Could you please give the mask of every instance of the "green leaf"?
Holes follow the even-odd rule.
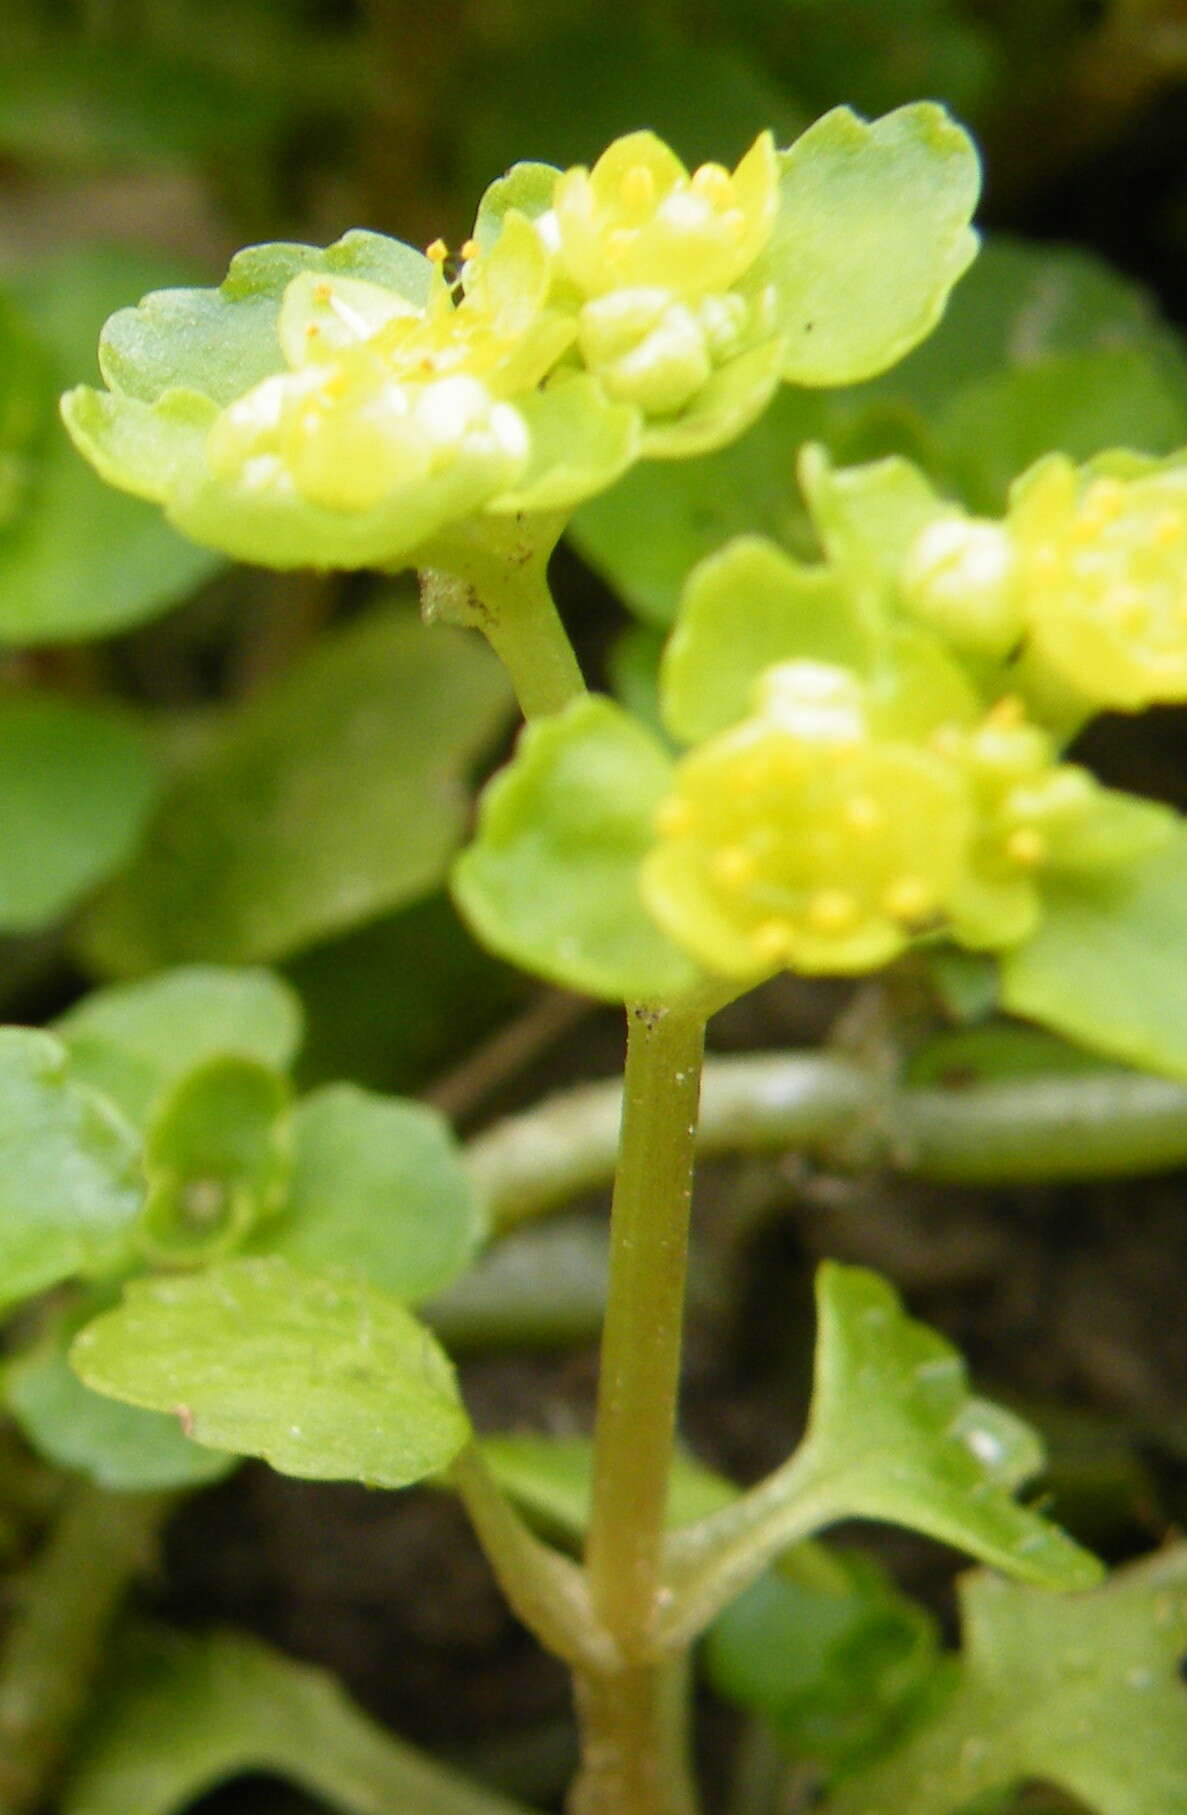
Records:
[[[1034,1779],[1057,1786],[1099,1815],[1183,1815],[1187,1808],[1187,1698],[1180,1663],[1187,1645],[1187,1551],[1181,1546],[1121,1571],[1093,1593],[1057,1599],[986,1574],[972,1574],[960,1585],[964,1649],[957,1689],[933,1720],[896,1753],[842,1787],[829,1803],[830,1815],[950,1815],[983,1795]]]
[[[773,544],[757,537],[739,537],[700,563],[689,578],[676,627],[666,649],[662,669],[661,696],[664,721],[675,738],[692,744],[704,740],[740,721],[754,706],[755,685],[765,669],[783,661],[810,660],[866,671],[872,666],[875,644],[849,591],[830,568],[803,566]]]
[[[28,692],[0,697],[0,818],[5,834],[0,851],[0,932],[32,932],[73,908],[82,896],[131,855],[162,783],[141,729],[130,715],[111,709],[81,705],[50,694]]]
[[[963,1361],[945,1338],[905,1314],[891,1286],[867,1270],[824,1263],[818,1275],[819,1336],[809,1431],[797,1465],[823,1482],[835,1516],[864,1517],[906,1525],[962,1549],[1005,1572],[1051,1587],[1081,1588],[1098,1579],[1099,1565],[1055,1526],[1015,1501],[1014,1494],[1042,1465],[1042,1446],[1030,1428],[1004,1409],[970,1395]]]
[[[0,1305],[8,1305],[76,1274],[99,1275],[119,1267],[129,1256],[131,1227],[140,1208],[142,1189],[138,1167],[138,1145],[131,1131],[105,1099],[71,1079],[66,1048],[49,1034],[18,1028],[0,1028]]]
[[[32,473],[37,443],[51,420],[49,358],[31,324],[5,294],[0,291],[0,527],[14,518],[25,498]]]
[[[382,1487],[402,1487],[446,1468],[470,1436],[450,1364],[428,1331],[392,1296],[349,1278],[316,1276],[277,1257],[230,1260],[193,1274],[134,1281],[126,1289],[123,1305],[90,1324],[75,1341],[70,1360],[87,1385],[137,1406],[174,1413],[189,1436],[213,1448],[261,1457],[282,1473],[310,1479],[351,1479]]]
[[[193,1069],[221,1056],[236,1056],[284,1071],[290,1066],[302,1039],[302,1011],[294,991],[283,981],[268,971],[196,965],[173,970],[139,982],[113,985],[86,996],[54,1024],[54,1031],[70,1051],[73,1075],[110,1095],[132,1122],[142,1126],[157,1098]]]
[[[928,478],[911,462],[895,455],[869,464],[838,469],[819,444],[805,448],[800,464],[800,478],[814,526],[830,562],[838,569],[847,585],[878,604],[894,592],[906,553],[924,527],[947,509]]]
[[[410,1303],[442,1289],[467,1267],[484,1233],[484,1221],[456,1142],[444,1118],[429,1107],[339,1084],[310,1093],[294,1112],[292,1176],[280,1219],[257,1233],[258,1244],[310,1270],[343,1270]]]
[[[1057,1588],[1076,1589],[1095,1582],[1101,1572],[1096,1560],[1053,1525],[1013,1497],[1042,1464],[1042,1446],[1030,1427],[1002,1408],[971,1396],[961,1357],[940,1335],[905,1314],[892,1287],[871,1272],[827,1262],[817,1274],[818,1330],[814,1386],[807,1436],[788,1462],[724,1511],[673,1536],[669,1552],[672,1603],[668,1638],[693,1637],[784,1548],[843,1519],[862,1518],[900,1524],[945,1542],[1022,1579]]]
[[[1013,479],[1045,454],[1057,449],[1080,463],[1112,447],[1134,447],[1156,454],[1169,454],[1187,441],[1187,368],[1143,347],[1111,347],[1063,354],[1033,366],[992,374],[961,390],[935,422],[935,430],[947,450],[950,474],[973,509],[990,514],[1002,512]]]
[[[969,138],[937,105],[918,102],[868,124],[847,108],[836,108],[814,124],[783,154],[779,213],[771,243],[752,280],[776,284],[778,326],[787,339],[783,376],[802,385],[850,384],[883,370],[921,341],[940,318],[950,290],[972,260],[978,243],[968,224],[979,193],[979,163]]]
[[[663,936],[645,911],[638,889],[639,867],[652,841],[652,816],[669,783],[671,762],[652,735],[605,698],[589,697],[525,729],[514,760],[483,793],[477,838],[455,865],[454,897],[478,936],[500,955],[569,988],[610,999],[672,999],[694,988],[700,977],[694,965]]]
[[[940,1664],[938,1624],[924,1608],[901,1595],[872,1557],[847,1552],[834,1558],[840,1582],[809,1582],[768,1571],[720,1615],[709,1632],[702,1654],[709,1680],[720,1695],[765,1719],[793,1757],[821,1762],[836,1770],[850,1770],[896,1743],[935,1687]]]
[[[559,171],[555,165],[520,160],[486,188],[479,203],[472,237],[484,251],[489,250],[501,233],[505,216],[513,209],[534,221],[551,208],[553,192]]]
[[[68,1352],[77,1331],[111,1299],[89,1300],[56,1321],[37,1344],[8,1364],[3,1377],[5,1403],[35,1450],[58,1467],[83,1473],[111,1492],[151,1492],[192,1487],[223,1478],[234,1465],[232,1459],[187,1440],[175,1418],[125,1405],[86,1388],[69,1365]]]
[[[393,238],[355,229],[325,249],[283,242],[249,247],[236,255],[218,288],[178,288],[152,291],[134,307],[122,309],[105,324],[100,341],[100,364],[105,381],[114,392],[152,404],[173,388],[194,393],[228,405],[265,377],[284,368],[276,329],[284,291],[292,278],[305,271],[358,278],[390,287],[418,306],[425,302],[430,267],[423,255]]]
[[[1170,841],[1124,871],[1065,883],[1053,879],[1044,890],[1044,913],[1035,936],[1002,958],[1002,1003],[1010,1012],[1041,1022],[1074,1041],[1137,1066],[1181,1078],[1187,1075],[1187,972],[1183,960],[1187,945],[1187,828],[1180,828]]]
[[[193,958],[249,961],[276,958],[426,894],[443,879],[467,816],[466,772],[509,714],[510,692],[494,660],[477,640],[441,627],[426,628],[410,612],[381,610],[324,641],[270,690],[229,713],[210,744],[174,786],[136,861],[94,907],[83,933],[87,952],[105,970],[132,972]]]
[[[18,517],[8,524],[0,544],[0,637],[19,644],[49,643],[110,634],[163,612],[221,566],[221,558],[184,542],[147,505],[112,491],[79,458],[60,424],[52,419],[30,460],[27,492]],[[177,274],[176,261],[111,247],[69,252],[22,275],[16,293],[47,349],[46,406],[50,411],[62,385],[90,376],[94,369],[95,346],[102,320],[140,287]]]
[[[813,548],[806,512],[790,479],[798,446],[824,434],[827,400],[817,393],[786,389],[779,391],[759,421],[727,448],[694,460],[643,462],[624,475],[608,492],[583,504],[567,531],[582,557],[648,622],[665,627],[674,620],[685,578],[698,560],[714,553],[734,535],[761,533],[807,557]]]
[[[240,1244],[259,1222],[279,1208],[287,1182],[290,1153],[287,1082],[280,1073],[254,1059],[223,1055],[188,1072],[156,1108],[146,1132],[143,1163],[149,1189],[138,1230],[141,1247],[152,1260],[171,1265],[195,1264],[217,1258]]]
[[[251,1638],[224,1632],[195,1637],[138,1629],[122,1638],[81,1737],[61,1805],[65,1815],[176,1815],[222,1782],[259,1773],[286,1778],[347,1815],[378,1815],[378,1811],[415,1811],[415,1815],[531,1815],[490,1790],[475,1785],[390,1735],[355,1708],[329,1673],[284,1657]]]

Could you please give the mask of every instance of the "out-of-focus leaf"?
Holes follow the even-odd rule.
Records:
[[[143,1189],[138,1166],[138,1145],[130,1129],[102,1096],[71,1079],[67,1049],[49,1034],[21,1028],[0,1028],[0,1305],[8,1305],[76,1274],[100,1275],[119,1266],[129,1256],[131,1228],[140,1207]]]
[[[978,1571],[960,1586],[964,1647],[956,1693],[898,1751],[841,1787],[829,1803],[830,1815],[947,1815],[973,1807],[975,1799],[1035,1779],[1057,1786],[1100,1815],[1182,1815],[1187,1808],[1187,1697],[1180,1662],[1187,1646],[1187,1552],[1181,1546],[1120,1572],[1092,1593],[1059,1599]]]
[[[282,1473],[320,1480],[352,1479],[387,1488],[404,1486],[446,1468],[469,1438],[469,1427],[450,1364],[430,1333],[393,1296],[343,1276],[315,1275],[274,1257],[225,1261],[196,1273],[132,1281],[121,1306],[92,1322],[75,1340],[70,1360],[87,1385],[134,1405],[175,1414],[188,1435],[212,1448],[261,1457]]]
[[[221,558],[182,540],[145,504],[118,493],[98,479],[71,446],[62,424],[50,420],[29,464],[29,480],[19,515],[0,532],[0,636],[20,644],[52,643],[109,634],[156,615],[186,595],[221,566]],[[13,293],[47,350],[46,404],[56,415],[56,394],[69,383],[93,376],[99,330],[108,314],[146,289],[183,275],[176,262],[139,252],[96,247],[63,254],[13,280]]]
[[[176,1815],[222,1782],[261,1772],[290,1780],[345,1815],[376,1815],[382,1810],[416,1811],[416,1815],[531,1815],[490,1790],[478,1787],[384,1732],[352,1705],[337,1682],[323,1671],[278,1655],[252,1638],[219,1632],[198,1638],[138,1630],[124,1638],[84,1730],[61,1806],[65,1815]]]
[[[0,695],[0,821],[5,833],[0,848],[0,931],[30,932],[61,916],[130,856],[163,783],[144,734],[130,714],[75,703],[43,692]]]
[[[175,969],[142,981],[112,985],[88,995],[54,1023],[54,1031],[70,1051],[73,1075],[107,1093],[134,1123],[143,1124],[158,1097],[195,1068],[220,1057],[236,1056],[284,1071],[290,1066],[302,1038],[302,1014],[299,1000],[284,980],[262,969],[196,965]]]
[[[323,642],[272,689],[230,713],[208,748],[169,793],[136,861],[95,905],[83,933],[87,952],[105,970],[131,972],[194,958],[245,961],[273,959],[431,892],[443,879],[466,818],[466,771],[509,714],[510,691],[494,660],[475,638],[440,627],[427,628],[408,612],[381,610]]]

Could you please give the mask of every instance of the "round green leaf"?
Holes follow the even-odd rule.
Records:
[[[230,1260],[195,1274],[140,1280],[128,1285],[122,1306],[100,1317],[75,1339],[71,1361],[86,1384],[129,1403],[172,1413],[199,1444],[265,1459],[280,1472],[311,1479],[351,1479],[386,1487],[402,1487],[446,1468],[470,1436],[450,1363],[429,1332],[393,1297],[355,1280],[314,1276],[277,1257]]]
[[[477,1249],[484,1223],[456,1143],[444,1118],[427,1106],[337,1084],[314,1091],[297,1106],[293,1119],[292,1176],[281,1216],[258,1234],[260,1244],[302,1266],[348,1271],[410,1303],[443,1289],[463,1270]]]
[[[34,931],[72,908],[81,896],[131,855],[163,780],[152,759],[147,741],[131,717],[116,711],[81,705],[47,694],[21,693],[0,699],[0,821],[5,829],[0,851],[0,932]]]
[[[110,1095],[133,1122],[143,1125],[155,1100],[190,1071],[219,1056],[233,1055],[284,1071],[290,1066],[302,1039],[302,1013],[297,995],[283,980],[266,970],[198,965],[174,969],[140,982],[113,985],[89,995],[54,1023],[54,1030],[70,1051],[73,1074]]]
[[[131,1228],[141,1204],[138,1145],[130,1129],[102,1096],[71,1079],[66,1048],[50,1035],[22,1028],[1,1028],[0,1033],[0,1305],[8,1305],[76,1274],[98,1275],[119,1267],[129,1256]]]
[[[950,290],[974,257],[978,241],[968,224],[979,194],[979,166],[971,141],[938,105],[918,102],[868,124],[847,108],[836,108],[808,129],[782,156],[780,207],[772,241],[753,279],[775,283],[779,328],[786,338],[783,376],[802,385],[849,384],[885,369],[923,339],[940,317]]]
[[[560,713],[526,728],[514,760],[488,787],[482,799],[478,837],[455,866],[453,884],[456,900],[478,936],[498,954],[570,988],[611,999],[672,999],[697,986],[697,967],[661,934],[643,907],[638,884],[640,865],[651,845],[653,813],[669,784],[672,764],[654,736],[605,698],[585,697]]]

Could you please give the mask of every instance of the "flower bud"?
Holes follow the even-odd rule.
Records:
[[[909,612],[960,651],[995,658],[1004,657],[1021,636],[1022,624],[1013,542],[1003,525],[954,513],[933,519],[920,533],[907,553],[901,575],[902,602]]]

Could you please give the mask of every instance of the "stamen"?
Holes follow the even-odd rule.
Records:
[[[756,957],[763,962],[774,962],[787,957],[794,940],[794,929],[790,921],[774,918],[759,924],[752,933],[750,943]]]
[[[1032,827],[1019,827],[1009,834],[1005,842],[1005,850],[1008,857],[1022,868],[1033,868],[1042,863],[1048,854],[1047,842],[1042,833]]]
[[[1015,694],[1007,694],[999,698],[990,709],[986,716],[986,724],[998,730],[1014,729],[1025,721],[1025,706],[1021,698]]]
[[[846,827],[859,834],[870,834],[878,830],[884,822],[884,814],[879,804],[872,796],[859,794],[851,797],[844,803],[842,814]]]
[[[813,930],[823,934],[839,934],[851,928],[857,918],[858,906],[852,895],[842,889],[826,888],[813,894],[808,904],[807,919]]]
[[[892,918],[906,922],[914,922],[924,919],[934,910],[935,900],[933,889],[921,878],[908,875],[897,879],[888,887],[883,898],[883,908]]]
[[[712,874],[719,883],[731,890],[743,887],[755,878],[758,864],[753,853],[745,845],[725,846],[716,852],[711,861]]]
[[[473,238],[468,238],[461,244],[459,256],[464,261],[468,261],[476,257],[480,249],[477,241]]]
[[[448,248],[443,239],[437,238],[426,247],[425,256],[431,262],[439,266],[443,264],[448,256]]]

